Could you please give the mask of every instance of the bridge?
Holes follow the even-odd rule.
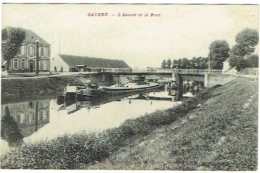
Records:
[[[107,72],[107,71],[102,73],[105,74],[109,73],[113,75],[113,76],[128,75],[140,75],[138,76],[146,75],[144,76],[151,75],[166,75],[171,76],[171,80],[169,82],[169,87],[170,87],[177,84],[178,88],[176,94],[174,98],[175,101],[180,100],[183,94],[183,81],[186,80],[193,80],[203,82],[205,87],[210,87],[210,83],[212,85],[213,76],[217,77],[221,77],[222,73],[222,70],[218,70],[210,69],[212,70],[206,69],[151,69],[153,70],[147,69],[131,69],[131,71],[125,71],[122,69],[114,69],[113,71]]]
[[[222,74],[222,70],[218,70],[210,69],[212,70],[204,69],[155,69],[151,70],[147,69],[134,69],[130,70],[120,69],[114,69],[110,71],[105,71],[102,73],[109,73],[121,75],[172,75],[173,73],[177,73],[181,75],[199,75],[203,76],[206,74],[216,75],[220,75]]]

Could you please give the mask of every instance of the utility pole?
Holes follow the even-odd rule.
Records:
[[[204,85],[207,87],[209,87],[210,79],[210,67],[211,69],[210,64],[210,52],[208,55],[209,60],[208,61],[208,74],[204,74],[207,76],[205,76]],[[206,80],[206,84],[205,82]]]
[[[35,111],[35,132],[37,132],[38,128],[38,114],[39,114],[38,110],[39,112],[38,107],[38,101],[36,101],[35,104],[36,104]]]
[[[40,75],[39,74],[39,40],[36,40],[36,76]]]
[[[210,75],[210,67],[211,69],[210,64],[210,52],[208,56],[209,57],[208,64],[208,72]]]
[[[60,26],[59,28],[59,56],[60,54]]]

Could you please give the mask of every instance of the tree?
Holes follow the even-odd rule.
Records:
[[[177,68],[178,66],[178,60],[174,59],[172,64],[172,68]]]
[[[210,50],[210,54],[211,68],[216,69],[222,69],[223,67],[223,61],[224,61],[229,57],[230,47],[229,49],[229,44],[224,40],[215,40],[215,41],[211,43],[209,48]]]
[[[206,57],[207,58],[203,57],[202,56],[200,63],[199,67],[200,65],[200,69],[204,69],[208,68],[208,58]]]
[[[8,38],[5,44],[3,44],[3,57],[6,62],[5,69],[8,71],[11,59],[15,58],[19,51],[23,41],[24,41],[25,37],[25,33],[24,29],[20,28],[11,28],[9,33],[8,34]]]
[[[181,62],[182,60],[181,68],[186,69],[186,68],[190,68],[190,61],[186,58],[182,58]]]
[[[239,72],[241,68],[245,68],[246,67],[248,63],[247,63],[246,59],[241,56],[231,55],[229,59],[229,63],[232,68],[235,67],[238,72]]]
[[[256,68],[258,67],[259,60],[259,56],[256,54],[252,54],[248,56],[250,57],[247,58],[247,67],[251,67]]]
[[[23,141],[23,136],[20,131],[18,127],[18,124],[10,114],[10,112],[8,106],[6,106],[5,109],[5,117],[4,115],[1,119],[1,138],[6,140],[8,142],[9,146],[16,146],[20,145]]]
[[[241,56],[243,56],[248,55],[254,52],[255,48],[255,47],[258,43],[259,38],[258,31],[254,29],[246,28],[239,33],[238,33],[236,37],[236,41],[239,46],[239,47],[244,49],[244,55]]]
[[[182,64],[182,59],[178,59],[178,69],[180,69]]]
[[[194,57],[190,60],[190,64],[191,68],[196,68],[196,57]]]
[[[254,52],[255,48],[255,47],[258,43],[259,36],[258,34],[258,30],[246,28],[236,35],[236,40],[237,44],[233,46],[232,50],[231,51],[231,55],[229,61],[230,66],[232,67],[236,67],[236,68],[239,72],[241,68],[246,68],[244,67],[250,66],[251,63],[250,62],[252,59],[247,58],[250,54]],[[257,60],[258,62],[258,57]]]
[[[166,60],[163,60],[162,64],[161,65],[162,68],[166,68]]]
[[[168,59],[167,62],[167,67],[170,68],[171,68],[171,65],[172,63],[170,59]]]

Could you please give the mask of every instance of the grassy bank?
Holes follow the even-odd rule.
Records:
[[[158,128],[153,131],[148,135],[133,140],[131,144],[122,148],[105,160],[99,163],[95,163],[87,167],[89,169],[106,169],[155,170],[198,170],[202,171],[209,170],[236,171],[257,170],[257,150],[258,138],[257,134],[258,126],[258,97],[257,93],[258,85],[258,81],[251,81],[243,78],[239,78],[223,86],[207,92],[203,94],[201,106],[194,109],[172,123]]]
[[[17,101],[21,100],[32,99],[35,97],[40,98],[44,98],[49,95],[53,95],[55,93],[62,92],[65,86],[69,83],[73,83],[75,80],[75,74],[74,76],[70,75],[72,76],[59,76],[55,77],[35,78],[29,78],[3,79],[1,81],[1,98],[2,104],[7,103],[9,103],[13,101]]]
[[[18,150],[15,150],[1,157],[1,168],[4,169],[75,169],[121,169],[175,170],[256,170],[257,162],[257,86],[257,82],[251,82],[245,79],[240,78],[220,87],[210,89],[203,92],[192,99],[184,100],[182,105],[163,111],[157,111],[151,114],[142,116],[136,119],[128,120],[118,128],[114,128],[97,134],[96,133],[88,134],[83,132],[69,136],[62,136],[53,140],[40,142],[31,144],[27,143],[22,145]]]

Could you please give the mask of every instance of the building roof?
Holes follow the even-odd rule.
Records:
[[[51,45],[42,38],[34,32],[28,29],[24,29],[25,31],[25,38],[24,43],[33,43],[37,40],[38,40],[40,45]],[[13,27],[7,26],[9,27],[7,27],[3,29],[2,30],[2,42],[3,42],[8,39],[8,34]]]
[[[90,67],[113,68],[130,68],[123,60],[119,60],[107,59],[91,57],[79,56],[69,55],[61,54],[59,55],[68,66],[70,66],[74,67],[78,65],[87,65],[85,66]]]

